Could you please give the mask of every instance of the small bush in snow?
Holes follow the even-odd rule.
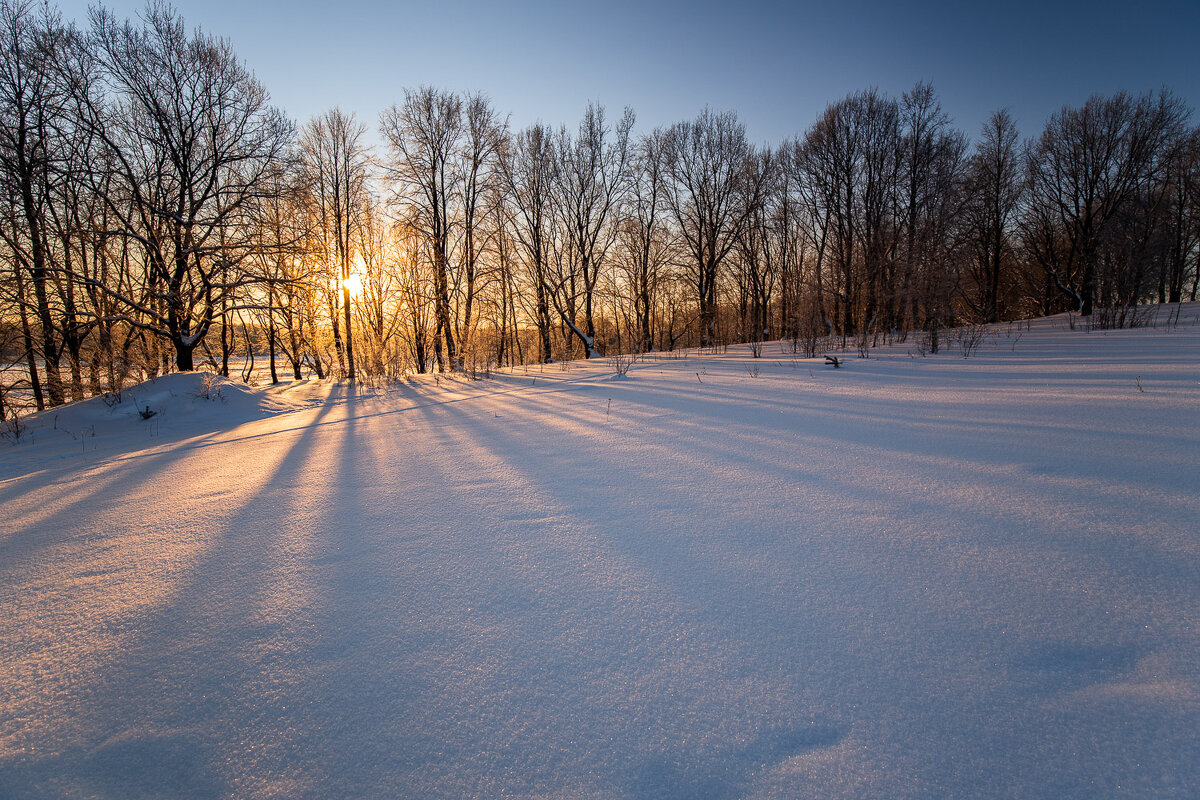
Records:
[[[13,417],[0,423],[0,440],[8,440],[14,443],[18,442],[26,429],[26,425],[16,416]]]
[[[609,362],[614,374],[620,377],[626,376],[629,370],[636,361],[638,356],[634,353],[616,353],[609,357]]]
[[[821,350],[826,348],[826,337],[832,334],[832,325],[820,312],[820,307],[811,299],[799,310],[795,325],[792,330],[793,346],[793,353],[802,350],[805,358],[815,358]]]
[[[212,373],[202,373],[200,383],[195,391],[195,395],[198,399],[211,400],[223,399],[222,396],[218,376]]]
[[[931,352],[932,346],[932,337],[928,331],[922,330],[914,337],[914,345],[912,350],[910,350],[910,354],[924,358]]]
[[[953,337],[964,359],[970,357],[988,337],[989,333],[988,327],[982,324],[970,324],[957,328]]]

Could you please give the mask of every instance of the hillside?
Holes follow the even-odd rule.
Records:
[[[512,371],[478,382],[427,376],[374,388],[309,381],[263,390],[188,374],[30,417],[19,438],[0,447],[0,798],[660,798],[1195,797],[1200,783],[1200,307],[1191,304],[1171,326],[1107,332],[1072,329],[1065,317],[995,327],[968,359],[955,347],[922,357],[912,341],[846,359],[840,369],[794,355],[788,344],[650,356],[619,377],[608,360]]]

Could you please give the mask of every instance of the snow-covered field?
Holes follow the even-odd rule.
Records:
[[[1064,317],[998,328],[969,360],[953,349],[922,359],[900,344],[834,369],[769,343],[755,360],[747,347],[640,362],[620,378],[606,361],[513,372],[474,382],[427,378],[377,389],[306,381],[262,392],[219,382],[204,400],[198,376],[167,376],[110,406],[97,399],[32,418],[16,444],[0,444],[0,797],[7,798],[1141,798],[1200,797],[1200,306],[1191,305],[1176,327],[1104,332],[1070,331]]]

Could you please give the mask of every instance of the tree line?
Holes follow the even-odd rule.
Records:
[[[335,108],[298,126],[270,103],[269,94],[224,39],[191,30],[168,5],[152,2],[135,22],[95,8],[82,28],[33,0],[0,0],[0,182],[8,199],[0,226],[0,418],[17,412],[25,398],[40,410],[170,371],[206,368],[245,376],[265,362],[271,378],[393,376],[433,370],[477,373],[493,367],[784,337],[811,355],[831,339],[866,347],[919,333],[937,350],[939,330],[966,322],[994,322],[1070,310],[1107,326],[1134,324],[1139,303],[1195,300],[1200,279],[1200,136],[1187,105],[1170,92],[1097,96],[1053,115],[1039,136],[1024,141],[1007,111],[996,111],[973,141],[954,126],[930,85],[920,83],[897,99],[872,88],[832,103],[802,135],[771,148],[752,145],[735,113],[704,110],[694,119],[639,133],[630,109],[615,117],[590,104],[576,127],[535,124],[516,131],[485,95],[416,87],[379,117],[375,150],[363,122]]]

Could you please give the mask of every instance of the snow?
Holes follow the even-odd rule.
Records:
[[[0,446],[0,798],[656,798],[1195,797],[1200,791],[1200,309],[1190,305],[1174,326],[1110,332],[1071,330],[1063,317],[998,327],[974,355],[918,356],[910,340],[833,368],[776,343],[718,353],[657,354],[633,365],[621,380],[607,359],[515,371],[479,381],[425,377],[376,387],[306,381],[262,391],[199,375],[172,375],[130,391],[119,405],[93,400],[32,417],[18,442]]]

